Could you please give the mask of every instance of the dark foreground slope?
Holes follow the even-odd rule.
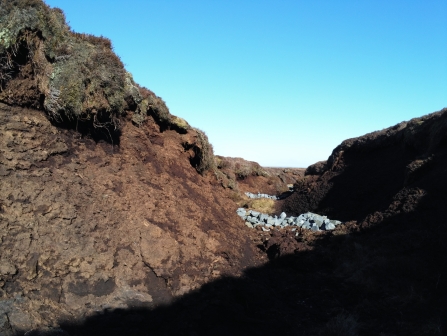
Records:
[[[410,212],[424,204],[418,212],[430,217],[437,216],[446,200],[447,194],[445,190],[446,177],[445,173],[447,158],[447,109],[399,124],[389,128],[345,141],[335,149],[327,161],[316,163],[305,171],[306,179],[296,187],[297,192],[287,200],[283,210],[293,213],[301,213],[307,211],[316,211],[345,221],[356,220],[363,226],[381,222],[385,219],[396,215]]]
[[[201,175],[190,165],[190,153],[180,144],[194,141],[194,133],[181,134],[171,130],[161,132],[158,124],[150,118],[144,126],[139,128],[125,122],[119,147],[52,126],[41,112],[1,105],[1,116],[1,257],[2,286],[0,333],[4,335],[70,335],[272,335],[444,335],[447,318],[446,219],[445,196],[447,163],[444,159],[442,143],[429,141],[439,162],[410,183],[421,189],[419,201],[410,203],[411,197],[394,199],[395,213],[384,213],[374,221],[352,221],[329,235],[300,233],[298,239],[290,233],[271,232],[265,237],[263,246],[271,260],[260,267],[255,244],[249,237],[254,231],[243,227],[234,213],[234,205],[215,180]],[[444,112],[424,118],[428,126],[444,128]],[[323,182],[314,176],[308,179],[309,187]]]
[[[301,232],[297,240],[289,233],[272,231],[264,245],[271,260],[261,267],[246,269],[241,277],[224,277],[211,282],[167,305],[153,309],[139,308],[103,311],[82,321],[65,320],[61,322],[62,330],[54,331],[49,335],[260,335],[445,335],[447,326],[447,229],[446,221],[447,155],[446,147],[447,112],[441,111],[389,129],[346,141],[336,149],[327,163],[309,167],[306,181],[298,186],[299,192],[288,198],[285,205],[290,210],[302,211],[315,210],[351,221],[329,234],[322,233],[310,234]]]

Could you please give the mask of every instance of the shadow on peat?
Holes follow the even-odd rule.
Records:
[[[447,212],[440,207],[443,200],[435,195],[428,194],[422,198],[414,211],[395,215],[374,226],[355,232],[337,235],[326,235],[313,242],[313,249],[279,257],[260,267],[246,270],[241,278],[225,277],[207,284],[167,305],[154,308],[140,307],[110,311],[102,311],[81,321],[60,321],[62,331],[46,332],[30,331],[27,336],[48,335],[92,336],[103,335],[338,335],[444,335],[447,329],[447,278],[446,223],[439,218],[446,218]]]

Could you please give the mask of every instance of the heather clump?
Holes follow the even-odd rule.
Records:
[[[214,153],[213,148],[211,144],[208,139],[207,135],[202,130],[195,128],[197,135],[197,142],[196,140],[197,145],[194,146],[194,150],[195,154],[194,164],[193,164],[198,172],[203,174],[206,171],[215,169]]]
[[[66,23],[64,13],[58,9],[51,9],[40,0],[17,1],[1,0],[0,21],[0,101],[10,104],[35,107],[44,109],[50,118],[57,122],[86,123],[94,128],[101,127],[115,130],[119,128],[119,117],[127,109],[133,108],[137,114],[146,114],[146,108],[138,106],[143,100],[137,86],[125,70],[120,58],[113,52],[111,41],[107,38],[84,34],[73,33]],[[31,94],[29,87],[35,87]]]

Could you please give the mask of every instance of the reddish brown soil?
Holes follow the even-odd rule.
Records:
[[[333,151],[327,162],[320,162],[306,169],[306,181],[296,186],[297,192],[287,200],[284,209],[292,213],[301,213],[307,211],[316,211],[345,221],[356,220],[364,226],[376,222],[382,222],[381,216],[390,217],[403,213],[409,213],[429,202],[438,203],[444,201],[444,169],[445,165],[447,136],[446,131],[447,109],[443,111],[401,123],[393,127],[345,141]]]
[[[292,185],[303,179],[305,168],[277,168],[261,167],[257,162],[249,161],[239,158],[226,157],[216,156],[218,172],[218,176],[223,186],[240,192],[265,193],[271,195],[279,195],[289,190],[287,185]]]
[[[201,175],[197,173],[214,165],[211,147],[202,133],[177,123],[160,98],[134,84],[142,97],[131,92],[123,96],[123,110],[119,108],[110,116],[102,91],[114,83],[102,81],[113,68],[124,74],[121,62],[114,56],[106,39],[80,35],[97,44],[99,54],[118,61],[104,68],[105,73],[75,73],[88,81],[97,78],[95,103],[105,114],[104,121],[76,123],[73,114],[60,115],[65,124],[52,125],[42,112],[0,104],[0,336],[87,335],[375,335],[447,335],[447,150],[447,110],[399,124],[391,128],[346,141],[336,148],[328,160],[308,167],[305,179],[301,169],[272,169],[238,158],[218,158],[218,168]],[[47,85],[53,68],[43,51],[51,49],[51,36],[45,37],[33,28],[28,33],[33,37],[7,56],[13,55],[13,67],[3,62],[2,70],[13,70],[11,79],[2,83],[0,99],[3,103],[42,109],[49,93]],[[284,210],[290,215],[313,211],[347,222],[331,232],[248,229],[235,213],[242,191],[276,194],[286,191],[288,183],[294,183],[297,191],[288,198],[277,203],[279,212]],[[22,7],[41,5],[40,1],[23,0],[1,4]],[[137,100],[151,96],[151,104],[138,106]],[[102,116],[92,109],[82,116]],[[42,19],[37,21],[52,24],[56,21]],[[109,128],[103,127],[108,120],[113,122]],[[114,132],[113,127],[120,124],[121,130]]]
[[[195,133],[160,132],[159,126],[150,119],[141,129],[124,120],[119,146],[94,141],[71,130],[64,130],[51,125],[41,112],[0,105],[0,196],[1,270],[0,331],[2,335],[20,335],[33,328],[27,335],[419,335],[445,335],[447,316],[446,215],[446,112],[432,115],[380,132],[347,141],[337,148],[327,163],[307,170],[315,173],[296,183],[297,192],[284,201],[284,209],[290,213],[311,210],[350,221],[331,233],[294,232],[290,230],[265,232],[246,228],[234,212],[236,207],[231,190],[223,188],[213,173],[202,177],[191,165],[193,151],[184,150],[184,143],[195,144]]]
[[[246,266],[258,265],[267,259],[250,239],[254,232],[243,225],[235,212],[236,206],[212,174],[201,176],[190,164],[192,152],[185,150],[182,144],[195,142],[195,131],[180,135],[174,131],[160,132],[159,126],[151,120],[140,129],[125,121],[119,147],[102,141],[98,143],[71,130],[58,129],[50,124],[42,112],[0,105],[0,163],[1,185],[0,191],[1,221],[0,297],[3,301],[21,297],[21,304],[15,308],[20,318],[11,317],[10,322],[16,330],[26,330],[44,325],[54,325],[62,317],[79,318],[104,307],[127,308],[135,304],[142,306],[153,307],[171,300],[223,275],[239,276]]]
[[[269,174],[266,176],[249,176],[243,179],[238,180],[240,190],[244,192],[261,193],[265,193],[271,195],[280,195],[287,191],[288,189],[287,185],[293,185],[303,178],[305,169],[303,168],[262,168]]]

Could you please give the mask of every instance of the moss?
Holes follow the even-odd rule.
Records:
[[[139,126],[144,123],[147,119],[147,114],[148,106],[149,104],[148,99],[141,99],[141,94],[140,96],[139,91],[137,95],[136,91],[131,92],[129,97],[131,97],[132,104],[136,105],[136,110],[132,117],[132,121],[135,125]]]
[[[132,122],[137,126],[139,126],[143,124],[146,120],[147,119],[146,116],[140,113],[134,113],[132,116]]]
[[[82,113],[82,105],[84,90],[83,84],[81,78],[69,78],[65,85],[61,87],[60,94],[60,98],[64,103],[64,107],[63,107],[66,112],[67,116],[74,116],[79,117]]]
[[[141,93],[140,95],[140,90],[137,84],[134,82],[132,74],[128,72],[126,72],[125,77],[125,95],[127,98],[128,109],[135,109],[138,105],[142,103],[143,99]],[[140,112],[146,113],[147,109],[147,100],[144,105],[140,106]]]
[[[183,119],[176,116],[173,116],[170,122],[178,128],[186,131],[190,129],[191,128],[189,124]]]
[[[138,110],[140,114],[146,114],[148,109],[149,103],[147,99],[143,99],[138,105]]]

